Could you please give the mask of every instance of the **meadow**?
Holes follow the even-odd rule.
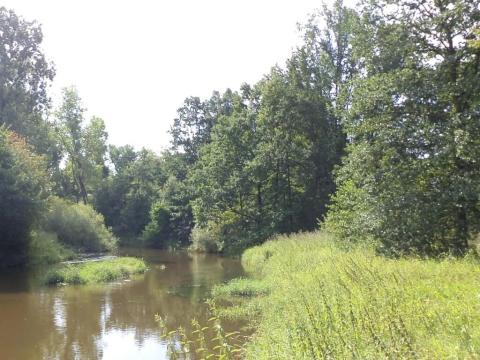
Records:
[[[359,246],[346,250],[328,234],[317,232],[278,237],[259,246],[247,249],[242,256],[242,264],[251,277],[234,281],[216,287],[212,293],[217,304],[224,304],[217,311],[219,316],[245,318],[255,329],[254,334],[246,344],[243,354],[246,359],[392,359],[480,359],[480,263],[474,255],[461,259],[449,258],[432,260],[416,258],[391,259],[376,255],[370,247]]]

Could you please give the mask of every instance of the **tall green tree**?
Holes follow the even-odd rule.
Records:
[[[0,125],[5,125],[26,139],[34,148],[36,152],[46,155],[49,165],[54,168],[58,165],[59,155],[54,136],[49,124],[46,120],[46,113],[50,106],[50,100],[47,93],[47,89],[55,74],[53,66],[45,57],[41,47],[43,38],[41,27],[35,22],[29,22],[18,16],[12,10],[8,10],[4,7],[0,7]]]
[[[219,236],[219,241],[223,242],[226,238],[230,244],[218,244],[220,248],[227,247],[247,235],[256,221],[260,219],[258,208],[257,199],[254,175],[249,163],[254,157],[256,143],[255,126],[255,115],[248,109],[240,95],[235,94],[234,110],[230,116],[221,116],[212,131],[210,143],[201,148],[199,160],[190,173],[190,185],[194,194],[192,205],[195,219],[198,227],[208,227]],[[260,198],[262,189],[260,184]],[[253,236],[250,240],[254,241]]]
[[[71,193],[77,198],[77,203],[80,198],[84,204],[88,204],[88,196],[86,184],[86,165],[84,159],[84,155],[83,132],[82,125],[84,121],[84,109],[82,105],[76,89],[72,88],[63,88],[63,101],[56,114],[58,130],[58,136],[63,150],[67,157],[67,162],[64,173],[66,183],[64,187],[67,188],[66,193]]]
[[[137,152],[131,146],[116,147],[110,145],[110,157],[114,166],[112,173],[100,183],[94,194],[94,205],[97,211],[103,214],[107,225],[111,227],[116,235],[120,236],[123,241],[138,241],[145,227],[150,221],[150,211],[154,202],[158,200],[160,188],[167,181],[161,158],[151,151],[144,149]]]
[[[208,100],[202,101],[197,97],[190,97],[185,100],[183,105],[177,111],[178,117],[174,119],[170,132],[172,136],[172,146],[174,150],[183,151],[186,155],[189,163],[193,163],[198,159],[200,147],[210,142],[210,133],[219,116],[231,114],[232,108],[232,94],[231,90],[227,90],[224,94],[220,95],[216,90]]]
[[[217,248],[237,248],[259,242],[275,233],[287,233],[316,228],[318,219],[324,217],[331,194],[336,190],[332,170],[340,161],[346,141],[340,121],[340,112],[345,103],[337,100],[342,92],[348,93],[350,80],[358,69],[353,59],[351,30],[358,18],[354,12],[344,7],[341,1],[337,1],[332,10],[325,8],[303,28],[305,43],[292,54],[284,70],[277,66],[254,87],[243,86],[240,94],[233,92],[231,112],[218,117],[210,132],[209,142],[200,148],[198,160],[192,168],[190,177],[195,196],[192,202],[196,226],[209,229],[213,237],[218,239]],[[325,21],[328,26],[321,26]]]
[[[353,83],[353,89],[343,118],[351,143],[348,156],[339,177],[341,191],[354,191],[364,203],[353,208],[366,210],[369,215],[369,226],[365,226],[364,236],[372,236],[382,242],[381,250],[388,252],[403,252],[418,251],[424,253],[450,252],[462,255],[468,248],[468,240],[479,231],[478,213],[479,168],[476,160],[479,152],[479,84],[479,50],[468,43],[480,21],[480,10],[476,1],[461,0],[449,1],[375,1],[366,3],[362,11],[363,25],[356,33],[355,51],[363,68]],[[336,228],[341,235],[361,233],[360,229],[351,229],[356,223],[347,224],[344,220],[350,216],[345,194],[338,194],[329,222],[334,225],[343,222],[343,226]]]
[[[102,179],[108,175],[108,169],[106,165],[107,141],[108,137],[103,120],[97,117],[93,117],[89,123],[85,126],[84,110],[81,100],[75,88],[72,87],[63,89],[63,101],[56,113],[56,125],[58,138],[62,148],[65,159],[65,167],[63,170],[63,196],[73,196],[77,201],[82,200],[84,204],[88,203],[91,196],[99,184]]]

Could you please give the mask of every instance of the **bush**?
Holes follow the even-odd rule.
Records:
[[[48,210],[41,221],[40,226],[45,232],[56,234],[59,243],[69,248],[84,252],[93,252],[112,251],[116,246],[117,240],[110,231],[104,224],[103,216],[97,213],[91,206],[82,204],[77,204],[55,197],[49,198],[49,206]]]
[[[35,230],[32,231],[28,254],[28,259],[29,265],[40,265],[57,263],[74,257],[74,252],[61,245],[58,241],[57,235],[53,233],[49,233],[42,230]]]
[[[192,229],[191,236],[191,243],[190,250],[192,251],[210,253],[215,253],[219,251],[218,240],[218,236],[214,232],[207,228],[204,228],[196,226]]]
[[[247,248],[258,244],[262,242],[269,236],[267,231],[260,229],[247,229],[240,223],[235,215],[228,212],[224,212],[218,222],[209,221],[205,227],[195,226],[191,233],[191,244],[190,249],[193,251],[211,253],[222,253],[231,256],[239,256]]]
[[[165,248],[172,244],[172,241],[170,225],[170,213],[168,209],[162,204],[158,202],[154,202],[152,206],[150,212],[150,221],[145,228],[142,234],[142,239],[145,245],[149,247],[161,248]]]
[[[325,220],[321,224],[321,228],[335,235],[338,239],[350,242],[356,242],[365,241],[370,238],[370,235],[376,225],[374,221],[375,217],[369,215],[369,208],[368,204],[371,199],[367,201],[367,194],[361,188],[357,187],[353,181],[349,180],[339,185],[336,193],[332,196],[332,200]]]

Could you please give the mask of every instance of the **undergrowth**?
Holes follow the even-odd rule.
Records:
[[[338,247],[328,235],[321,233],[309,233],[282,237],[245,251],[242,258],[243,267],[251,276],[252,288],[270,289],[269,293],[263,293],[256,297],[232,303],[234,308],[252,307],[252,300],[257,302],[258,315],[238,310],[233,312],[258,320],[257,333],[246,346],[245,358],[250,359],[301,359],[352,358],[371,359],[386,358],[421,359],[458,358],[480,359],[480,265],[475,258],[459,259],[425,260],[409,258],[391,259],[378,256],[368,248],[359,248],[347,251]],[[234,282],[214,291],[214,295],[223,294],[233,287],[238,287]],[[248,287],[246,280],[242,280],[242,288]]]

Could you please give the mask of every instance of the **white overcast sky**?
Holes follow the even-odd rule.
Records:
[[[300,38],[296,24],[307,20],[309,14],[323,3],[317,0],[142,0],[4,0],[0,3],[28,20],[36,20],[41,23],[44,35],[43,49],[48,58],[54,62],[57,72],[51,93],[56,101],[62,86],[76,85],[89,116],[96,115],[105,119],[110,142],[117,145],[132,144],[137,148],[146,147],[158,151],[168,146],[169,139],[168,130],[185,97],[192,96],[208,97],[215,90],[223,91],[229,87],[236,91],[243,82],[254,83],[275,64],[283,65]]]

